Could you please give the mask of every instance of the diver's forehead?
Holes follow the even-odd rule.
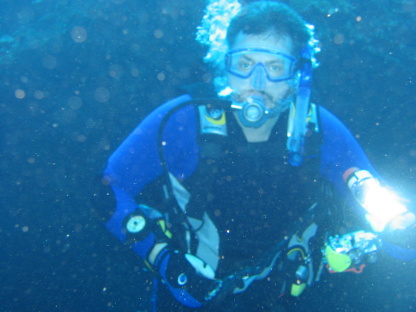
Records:
[[[265,64],[269,64],[284,63],[285,61],[286,60],[280,57],[276,57],[276,55],[264,52],[249,52],[251,53],[244,54],[240,56],[239,60],[244,61],[257,62],[261,62]]]
[[[266,49],[276,51],[290,55],[292,54],[293,47],[293,43],[291,39],[287,36],[279,36],[275,34],[271,33],[262,34],[258,35],[245,34],[241,32],[237,35],[234,45],[229,49],[232,50],[242,49],[255,48]]]

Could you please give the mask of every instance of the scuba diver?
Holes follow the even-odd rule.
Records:
[[[340,121],[326,109],[310,102],[312,71],[317,65],[315,54],[319,51],[312,27],[287,5],[272,1],[255,1],[244,6],[234,0],[217,0],[208,5],[202,24],[198,30],[197,40],[210,48],[204,60],[212,65],[216,79],[211,83],[202,83],[186,87],[182,95],[160,106],[141,122],[110,157],[102,179],[102,185],[112,188],[105,195],[114,194],[116,202],[105,224],[109,231],[136,254],[154,274],[157,295],[152,302],[153,311],[279,311],[279,301],[286,296],[297,297],[325,272],[360,272],[366,264],[375,261],[381,247],[395,256],[410,260],[416,257],[416,252],[405,237],[414,231],[415,215],[397,195],[382,183],[379,176],[352,135]],[[348,210],[354,211],[351,227],[338,220]],[[340,225],[350,230],[337,235]],[[337,223],[331,230],[328,223]]]

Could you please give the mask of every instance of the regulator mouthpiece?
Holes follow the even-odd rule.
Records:
[[[240,121],[243,125],[247,127],[258,128],[264,124],[267,120],[267,119],[276,115],[276,113],[272,110],[267,109],[264,103],[264,98],[260,96],[254,95],[247,98],[246,102],[242,103],[237,102],[233,102],[231,106],[234,109],[238,110],[238,116]]]

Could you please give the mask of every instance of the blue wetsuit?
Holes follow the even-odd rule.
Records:
[[[278,243],[287,232],[287,225],[302,216],[309,206],[319,199],[316,190],[318,181],[323,181],[333,186],[337,193],[344,197],[351,197],[342,176],[348,169],[354,167],[365,170],[377,175],[358,143],[342,123],[326,109],[319,107],[319,139],[316,150],[312,151],[303,165],[297,168],[288,164],[285,150],[286,136],[285,131],[287,116],[281,116],[268,143],[247,143],[232,114],[227,115],[228,136],[220,142],[221,155],[213,160],[201,154],[202,143],[200,132],[198,111],[190,95],[183,95],[162,105],[145,118],[112,155],[105,171],[105,179],[109,182],[117,200],[117,208],[106,226],[121,242],[130,242],[132,248],[138,256],[148,262],[150,253],[157,242],[167,244],[150,265],[164,282],[178,301],[189,307],[199,307],[205,303],[206,293],[215,288],[216,282],[203,274],[194,272],[189,259],[185,260],[185,254],[194,253],[214,270],[216,279],[223,279],[233,274],[234,266],[242,267],[256,264],[256,256],[267,252],[269,246]],[[193,246],[184,242],[184,251],[171,241],[171,234],[167,228],[172,219],[173,214],[168,208],[140,206],[140,198],[148,186],[167,176],[165,170],[170,173],[170,181],[181,187],[171,187],[179,193],[185,189],[192,195],[190,200],[185,194],[185,208],[203,206],[198,212],[189,212],[190,218],[186,224],[197,232],[204,226],[203,233],[197,237],[201,245]],[[125,220],[137,211],[155,224],[141,235],[130,241]],[[177,276],[186,271],[186,280],[179,282]],[[189,266],[186,270],[182,272],[180,266]],[[197,182],[205,177],[204,183]]]

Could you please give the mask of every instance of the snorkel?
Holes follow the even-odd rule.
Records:
[[[312,71],[311,56],[311,49],[308,45],[302,53],[303,64],[300,70],[300,74],[298,88],[295,104],[294,106],[292,103],[289,114],[287,137],[287,148],[289,151],[289,162],[294,166],[302,165],[304,152],[304,138],[307,128],[307,117],[309,109],[309,105],[311,90]]]
[[[314,26],[309,24],[305,24],[310,34],[310,39],[307,46],[302,50],[300,65],[301,63],[300,74],[295,104],[291,106],[289,114],[287,137],[287,148],[289,152],[289,163],[294,166],[299,166],[303,163],[305,134],[306,134],[308,121],[308,114],[310,107],[311,84],[312,80],[312,70],[319,65],[315,59],[314,54],[319,52],[320,48],[316,45],[320,42],[314,38]]]

